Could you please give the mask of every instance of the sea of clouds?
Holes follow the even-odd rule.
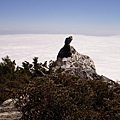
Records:
[[[44,61],[56,60],[56,57],[61,47],[63,47],[65,38],[69,36],[71,36],[67,34],[15,34],[11,35],[0,35],[0,63],[2,60],[1,58],[3,58],[7,55],[9,56],[11,60],[15,60],[17,65],[20,66],[22,66],[22,62],[27,61],[31,63],[32,63],[34,57],[38,57],[40,62],[44,63]],[[95,64],[96,68],[98,74],[107,76],[107,77],[112,79],[115,81],[120,81],[120,36],[107,36],[103,37],[97,36],[93,36],[75,35],[71,35],[73,36],[73,40],[71,43],[71,44],[79,53],[87,55],[91,57]]]

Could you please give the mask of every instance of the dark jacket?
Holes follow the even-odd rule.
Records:
[[[70,45],[68,44],[66,45],[64,45],[63,48],[61,48],[58,54],[57,58],[62,58],[66,57],[66,58],[71,56],[72,54],[70,49]]]
[[[61,48],[57,56],[57,60],[58,58],[62,58],[67,57],[65,58],[70,57],[71,57],[72,53],[71,54],[70,44],[72,40],[72,39],[73,38],[69,37],[65,39],[65,46],[64,44],[63,48]]]

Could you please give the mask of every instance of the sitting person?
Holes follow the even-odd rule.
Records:
[[[70,44],[73,39],[73,37],[71,36],[65,39],[65,46],[64,44],[63,48],[61,48],[57,56],[57,60],[58,58],[62,58],[67,57],[65,58],[70,57],[71,57],[72,54],[70,48]]]

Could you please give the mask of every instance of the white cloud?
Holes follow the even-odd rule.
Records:
[[[48,61],[52,59],[53,60],[55,60],[58,52],[63,45],[64,43],[64,39],[70,35],[72,35],[73,34],[60,34],[62,35],[54,34],[18,34],[16,35],[0,35],[0,56],[1,58],[7,56],[5,55],[9,55],[12,60],[16,60],[17,65],[21,66],[22,62],[26,60],[27,61],[32,62],[32,58],[35,57],[39,57],[39,61],[43,62],[47,60]],[[75,47],[77,51],[83,54],[85,54],[91,57],[95,63],[96,68],[98,73],[106,76],[113,79],[114,80],[120,80],[120,55],[120,51],[119,47],[120,43],[120,36],[111,36],[105,37],[89,36],[77,35],[73,35],[73,38],[74,38],[71,44],[72,45]]]

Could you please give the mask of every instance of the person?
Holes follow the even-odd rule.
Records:
[[[72,53],[70,48],[70,44],[73,39],[73,37],[71,36],[67,37],[65,40],[65,44],[60,50],[57,56],[57,60],[59,58],[63,58],[66,57],[64,58],[71,57]]]

